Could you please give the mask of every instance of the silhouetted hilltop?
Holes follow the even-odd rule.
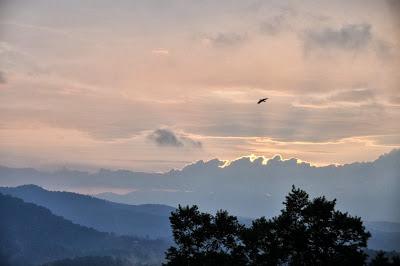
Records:
[[[136,206],[132,205],[120,204],[102,200],[88,196],[75,193],[48,191],[40,187],[33,185],[25,185],[14,188],[0,188],[0,192],[7,193],[42,206],[48,206],[59,213],[64,213],[66,219],[72,217],[76,223],[83,223],[90,224],[94,227],[106,232],[121,232],[125,230],[129,233],[135,233],[138,235],[153,237],[157,235],[162,235],[167,238],[171,238],[171,230],[168,218],[170,213],[174,208],[167,206],[152,204],[148,204]],[[400,223],[386,222],[367,222],[364,223],[372,234],[367,246],[372,249],[389,251],[394,250],[400,250]],[[253,219],[243,217],[238,217],[242,224],[250,225]],[[132,211],[137,209],[141,210],[140,212]],[[143,222],[141,225],[138,221]]]
[[[6,195],[0,194],[0,211],[1,215],[0,224],[0,255],[1,261],[0,265],[34,265],[68,257],[83,256],[102,256],[109,255],[125,257],[130,257],[133,261],[152,262],[159,263],[165,248],[165,242],[158,240],[148,240],[132,237],[118,237],[112,234],[99,232],[93,229],[75,224],[61,217],[54,215],[47,209],[31,203],[27,203],[19,199]]]
[[[27,202],[33,203],[47,208],[56,215],[59,215],[75,223],[93,228],[100,231],[107,232],[112,232],[118,234],[131,235],[155,238],[171,236],[170,229],[168,222],[168,217],[174,208],[164,205],[151,204],[141,205],[128,205],[115,203],[85,195],[75,193],[67,192],[49,191],[35,185],[25,185],[14,188],[1,187],[0,192],[4,194],[8,194],[22,199]]]
[[[235,215],[246,217],[273,216],[279,213],[284,196],[293,184],[301,187],[308,191],[311,196],[325,195],[330,198],[338,198],[338,209],[349,212],[361,217],[367,221],[381,221],[400,222],[400,209],[398,208],[400,184],[400,150],[394,150],[370,162],[358,162],[342,165],[333,165],[317,167],[294,158],[286,160],[277,155],[270,159],[262,157],[244,157],[228,162],[215,159],[207,162],[201,161],[191,164],[180,170],[171,171],[163,174],[135,172],[124,170],[104,170],[94,173],[64,169],[54,172],[45,172],[29,169],[0,168],[0,184],[10,186],[29,184],[41,185],[53,189],[83,190],[95,187],[107,192],[118,190],[122,188],[131,192],[122,195],[110,193],[101,193],[96,196],[112,201],[129,204],[145,204],[150,203],[174,206],[181,204],[196,204],[206,211],[213,212],[222,208]]]

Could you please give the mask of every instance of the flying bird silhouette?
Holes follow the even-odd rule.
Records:
[[[261,99],[256,103],[259,104],[263,102],[266,102],[266,100],[270,99],[268,98],[263,98]]]

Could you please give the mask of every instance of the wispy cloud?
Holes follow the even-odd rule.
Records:
[[[359,88],[361,89],[346,90],[337,92],[329,97],[328,96],[328,100],[334,101],[345,102],[350,102],[355,103],[364,102],[370,100],[374,98],[374,93],[371,89]]]
[[[0,84],[5,84],[7,81],[5,77],[5,75],[3,71],[0,71]]]
[[[334,91],[326,94],[310,96],[305,98],[303,98],[299,101],[294,103],[295,106],[311,107],[318,108],[331,108],[341,106],[363,105],[368,104],[374,103],[376,100],[375,93],[373,90],[366,88],[354,88],[356,89],[340,90]]]
[[[215,35],[210,36],[203,39],[203,43],[207,45],[209,45],[217,47],[226,47],[235,46],[243,43],[248,38],[246,34],[241,34],[233,32],[228,32],[224,33],[219,33]]]
[[[157,163],[166,158],[171,161],[189,161],[202,158],[239,156],[255,150],[269,154],[285,149],[285,156],[304,155],[312,162],[335,162],[337,153],[343,154],[344,161],[374,156],[388,147],[369,147],[369,142],[340,144],[338,139],[370,135],[399,135],[400,101],[398,97],[399,80],[398,69],[398,29],[393,22],[399,5],[397,0],[371,1],[355,0],[347,3],[334,1],[315,4],[313,0],[306,0],[299,4],[292,1],[189,1],[183,5],[180,0],[157,6],[151,1],[121,1],[117,4],[99,0],[95,8],[86,2],[59,1],[55,6],[51,0],[43,0],[39,3],[27,1],[8,1],[2,7],[0,53],[0,82],[2,87],[0,101],[0,148],[3,162],[31,162],[20,158],[27,156],[45,161],[60,160],[153,170],[168,169],[167,163]],[[139,156],[152,163],[113,161],[109,158],[139,160]],[[270,97],[266,105],[255,104],[260,97]],[[272,139],[280,142],[255,142],[255,138]],[[313,55],[305,57],[305,45]],[[25,16],[23,10],[29,10],[29,16]]]
[[[270,35],[276,35],[282,31],[283,30],[288,28],[289,26],[287,22],[285,14],[281,14],[269,18],[260,23],[260,31],[263,33]]]
[[[316,48],[329,49],[333,49],[354,50],[366,47],[372,39],[372,35],[371,30],[372,26],[369,24],[363,23],[365,24],[348,24],[343,26],[339,28],[332,28],[328,27],[321,30],[309,30],[305,33],[304,40],[305,50],[311,50]]]
[[[159,56],[167,56],[171,53],[168,52],[170,51],[166,49],[155,49],[151,51],[152,53],[153,54]]]

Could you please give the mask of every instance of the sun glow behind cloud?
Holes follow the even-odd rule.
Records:
[[[83,165],[158,171],[180,168],[188,162],[216,157],[231,160],[247,154],[260,154],[268,158],[280,153],[285,159],[294,157],[320,165],[373,159],[382,153],[400,146],[399,135],[400,103],[398,96],[399,41],[398,28],[386,1],[338,1],[316,4],[312,1],[305,1],[300,5],[278,1],[267,2],[247,1],[234,3],[189,1],[184,4],[173,0],[163,5],[135,1],[116,3],[99,0],[94,14],[87,2],[53,5],[46,1],[37,4],[17,2],[7,2],[1,6],[4,11],[0,20],[0,85],[1,89],[0,104],[0,163],[21,166],[66,165]],[[158,145],[147,136],[159,129],[168,129],[177,137],[177,145]],[[256,105],[256,101],[263,97],[271,97],[266,104]],[[22,10],[31,10],[27,16]]]

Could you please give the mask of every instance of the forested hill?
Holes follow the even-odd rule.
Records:
[[[11,195],[22,199],[26,202],[33,203],[48,209],[53,213],[61,216],[75,223],[93,228],[103,232],[110,232],[122,235],[129,235],[142,237],[159,238],[171,238],[171,231],[168,219],[169,215],[175,208],[169,206],[157,204],[129,205],[116,203],[76,193],[55,191],[49,191],[35,185],[24,185],[15,188],[7,187],[0,187],[0,193]]]
[[[4,195],[0,193],[0,211],[1,215],[0,224],[0,265],[35,265],[69,257],[84,256],[104,256],[108,255],[117,256],[123,258],[128,258],[134,263],[159,264],[163,256],[167,244],[160,240],[149,240],[132,237],[119,237],[109,233],[100,232],[93,229],[75,224],[61,217],[54,215],[47,209],[10,196]]]

